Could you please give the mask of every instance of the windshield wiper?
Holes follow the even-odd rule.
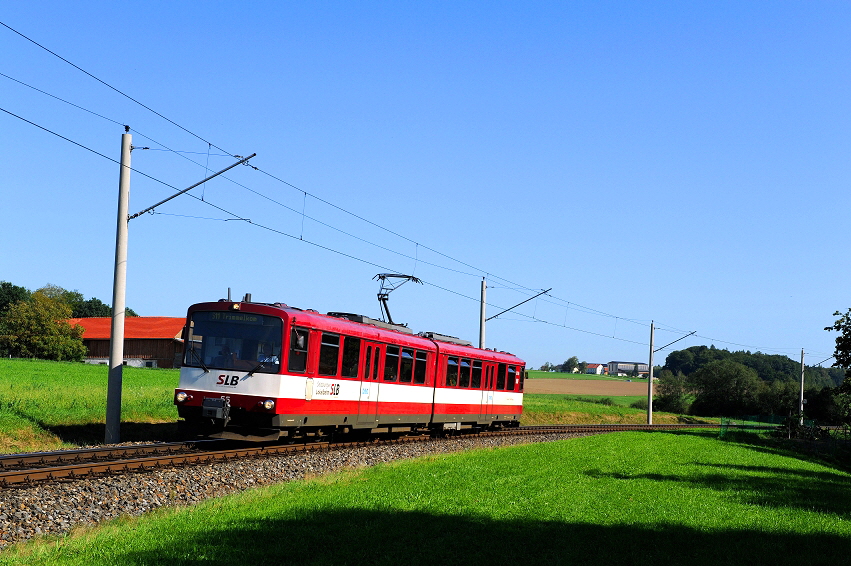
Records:
[[[199,354],[197,352],[194,347],[190,347],[190,353],[194,355],[201,367],[204,369],[205,373],[209,373],[209,368],[204,364],[203,360]]]
[[[245,375],[247,376],[252,376],[254,372],[258,371],[257,370],[265,367],[265,362],[261,362]]]

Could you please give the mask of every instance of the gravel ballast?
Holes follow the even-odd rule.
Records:
[[[468,437],[389,445],[370,445],[360,447],[191,466],[75,481],[0,490],[0,548],[42,534],[63,534],[80,524],[93,524],[125,515],[138,515],[159,507],[174,505],[186,505],[258,486],[300,479],[340,469],[370,466],[378,463],[418,457],[429,454],[454,452],[476,448],[552,441],[581,435],[569,433],[524,436]]]

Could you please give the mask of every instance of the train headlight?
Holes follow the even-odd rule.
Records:
[[[267,399],[261,403],[261,406],[266,410],[270,410],[274,409],[275,405],[275,401],[270,399]]]
[[[178,403],[182,403],[188,400],[191,397],[188,393],[181,391],[176,394],[175,399]]]

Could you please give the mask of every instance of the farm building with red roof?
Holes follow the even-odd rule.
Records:
[[[186,318],[168,317],[125,317],[124,364],[139,367],[153,367],[166,368],[179,367],[183,354],[182,333]],[[68,320],[72,326],[79,325],[84,328],[83,342],[87,349],[86,362],[96,364],[108,364],[110,350],[109,345],[112,319],[108,316],[94,318],[73,318]]]

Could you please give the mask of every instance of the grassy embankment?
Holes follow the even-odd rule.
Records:
[[[103,366],[33,360],[16,360],[0,359],[0,453],[50,450],[103,442],[107,383],[107,367]],[[124,370],[122,410],[122,439],[129,441],[173,440],[176,433],[176,412],[172,403],[173,390],[178,381],[178,370],[128,368]],[[601,396],[577,396],[546,394],[526,394],[522,424],[623,423],[643,423],[646,419],[645,411],[627,407],[641,396],[611,396],[612,406],[587,401]],[[654,414],[655,422],[677,422],[677,415]]]
[[[339,564],[570,564],[607,565],[842,564],[851,552],[851,474],[797,456],[751,435],[723,441],[710,432],[636,433],[600,435],[551,443],[436,456],[360,469],[250,491],[187,508],[161,510],[136,518],[125,518],[100,527],[78,530],[67,537],[35,541],[0,552],[0,564],[229,564],[236,563]]]
[[[636,409],[629,406],[633,401],[646,399],[640,396],[606,396],[547,394],[528,394],[524,395],[524,412],[520,423],[526,425],[557,424],[611,424],[615,423],[644,424],[647,419],[646,409]],[[682,416],[671,413],[653,412],[653,422],[659,424],[670,424],[696,422],[712,422],[713,419],[696,419],[692,417]],[[599,401],[610,400],[612,404],[603,404]]]
[[[51,450],[82,444],[92,444],[103,441],[108,370],[106,366],[34,360],[0,359],[0,452]],[[164,439],[175,433],[176,414],[172,401],[173,390],[178,381],[178,370],[148,369],[125,367],[123,374],[122,420],[122,440]]]

